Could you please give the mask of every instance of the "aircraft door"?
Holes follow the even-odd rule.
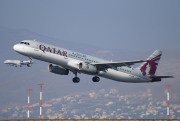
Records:
[[[35,52],[39,59],[40,57],[41,59],[42,55],[41,51],[39,51],[39,43],[34,41],[34,50]]]
[[[38,48],[39,46],[40,45],[36,42],[34,42],[34,50],[37,51],[40,49]]]

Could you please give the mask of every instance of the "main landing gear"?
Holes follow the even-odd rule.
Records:
[[[74,77],[72,81],[75,83],[79,83],[80,79],[79,77]]]
[[[77,77],[77,72],[74,72],[75,76],[72,80],[74,83],[79,83],[80,79],[81,78]]]
[[[92,81],[95,82],[99,82],[100,80],[100,78],[96,76],[92,78]]]
[[[77,72],[74,72],[75,76],[72,80],[74,83],[79,83],[80,82],[80,78],[78,77],[77,76]],[[101,79],[97,76],[94,76],[92,79],[93,82],[99,82],[100,80]]]

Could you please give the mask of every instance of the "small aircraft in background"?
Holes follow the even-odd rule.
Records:
[[[26,66],[31,67],[34,62],[31,60],[26,61],[18,60],[6,60],[5,59],[4,64],[10,65],[8,66],[13,66],[17,67],[18,66],[22,67],[22,65],[28,65]]]

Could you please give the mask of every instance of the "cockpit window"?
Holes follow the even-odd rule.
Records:
[[[20,42],[20,44],[31,45],[27,42]]]

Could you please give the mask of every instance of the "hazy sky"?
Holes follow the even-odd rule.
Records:
[[[62,40],[78,42],[82,42],[88,44],[97,46],[103,46],[103,48],[111,49],[136,50],[140,51],[145,49],[150,50],[158,49],[167,50],[179,50],[180,40],[180,0],[121,0],[54,0],[0,0],[0,26],[12,28],[17,29],[27,29],[44,35]]]

